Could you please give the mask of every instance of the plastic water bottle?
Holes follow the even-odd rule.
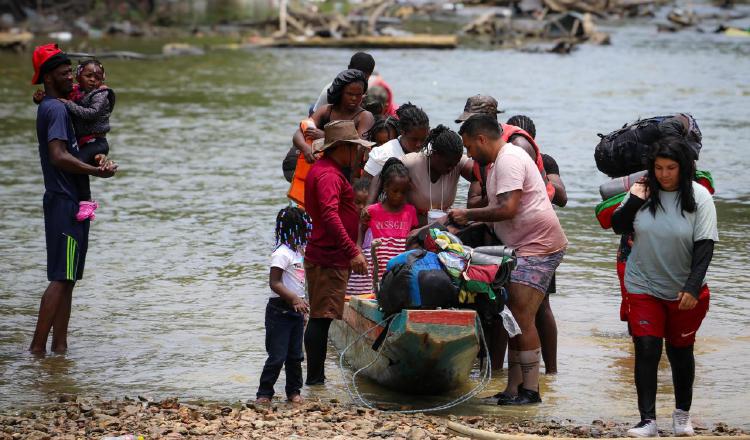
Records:
[[[102,440],[144,440],[144,438],[142,435],[128,434],[126,435],[119,436],[113,437],[114,436],[103,437]]]

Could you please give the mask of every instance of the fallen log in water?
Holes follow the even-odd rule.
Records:
[[[137,60],[158,59],[163,58],[163,55],[159,54],[145,54],[128,51],[114,51],[110,52],[91,53],[75,52],[67,52],[67,55],[73,58],[89,58],[104,59],[108,58],[121,59],[133,59]]]
[[[339,38],[325,38],[321,37],[274,39],[259,42],[260,46],[275,47],[320,47],[343,48],[399,48],[403,49],[412,48],[451,49],[458,47],[458,38],[454,35],[443,35],[416,34],[404,36],[370,36],[364,35]]]
[[[25,48],[31,42],[33,38],[33,34],[29,32],[0,32],[0,49],[16,49],[21,50]]]

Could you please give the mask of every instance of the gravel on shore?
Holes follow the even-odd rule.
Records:
[[[141,435],[146,439],[181,439],[185,438],[228,439],[319,439],[338,440],[378,438],[412,440],[465,438],[447,429],[447,421],[454,421],[470,427],[507,434],[530,434],[561,437],[603,438],[622,437],[629,426],[609,421],[595,420],[589,425],[576,424],[568,421],[525,421],[509,422],[498,417],[428,415],[424,414],[402,415],[361,408],[333,399],[329,401],[310,400],[294,405],[280,400],[264,406],[255,404],[183,403],[174,398],[157,401],[140,397],[136,399],[109,400],[62,395],[57,402],[31,409],[0,412],[0,440],[95,439],[131,434]],[[723,436],[746,434],[742,430],[718,423],[712,427],[696,427],[697,434]]]

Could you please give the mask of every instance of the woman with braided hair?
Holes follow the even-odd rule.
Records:
[[[421,225],[427,224],[427,213],[431,210],[439,210],[445,212],[452,207],[455,200],[459,177],[463,177],[470,182],[473,178],[472,170],[474,162],[463,154],[463,145],[461,137],[456,133],[442,124],[430,131],[425,143],[425,147],[421,151],[407,154],[402,160],[409,172],[413,184],[408,196],[408,202],[415,206]]]

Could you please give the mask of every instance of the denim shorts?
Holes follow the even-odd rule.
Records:
[[[511,273],[510,282],[521,284],[534,288],[544,295],[546,293],[556,269],[561,262],[565,253],[564,249],[549,255],[517,257],[517,264],[515,269]]]

